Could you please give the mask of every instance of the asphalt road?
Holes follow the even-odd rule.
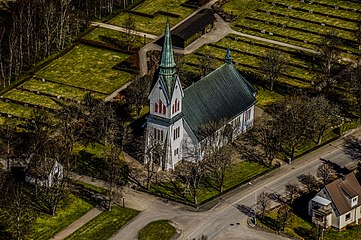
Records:
[[[348,147],[344,140],[338,140],[337,142],[329,144],[325,152],[320,157],[305,159],[306,163],[301,160],[287,166],[284,173],[274,179],[269,179],[269,181],[263,181],[254,184],[256,189],[248,192],[245,194],[240,193],[228,200],[228,206],[223,208],[221,211],[201,223],[195,228],[188,233],[185,234],[185,239],[191,239],[200,237],[203,234],[207,235],[210,239],[263,239],[262,236],[257,236],[257,234],[251,236],[247,235],[247,231],[243,228],[243,232],[235,226],[230,224],[240,222],[244,224],[246,222],[247,216],[239,210],[242,206],[253,207],[255,203],[257,194],[264,191],[282,194],[284,190],[285,185],[289,183],[298,181],[297,177],[308,173],[315,174],[319,165],[323,163],[322,159],[331,161],[337,164],[341,167],[353,167],[357,162],[357,149],[353,149],[353,147]],[[360,138],[360,133],[356,131],[355,136]]]

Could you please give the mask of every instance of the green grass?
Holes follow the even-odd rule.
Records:
[[[181,15],[183,18],[193,12],[193,10],[185,7],[179,6],[183,3],[187,1],[188,0],[145,0],[144,2],[137,7],[133,9],[133,11],[145,13],[150,14],[154,14],[160,10],[164,11],[168,11],[168,12]]]
[[[70,194],[68,199],[64,206],[58,209],[54,217],[46,214],[40,214],[37,218],[34,225],[32,226],[31,231],[30,238],[40,240],[42,239],[47,240],[54,236],[57,233],[78,219],[86,213],[93,208],[90,204],[78,198],[71,194]]]
[[[148,33],[156,35],[160,35],[164,33],[165,25],[167,21],[167,17],[163,15],[157,15],[153,18],[146,17],[133,14],[132,15],[135,19],[135,21],[136,31]],[[110,21],[109,23],[112,24],[119,26],[124,26],[124,21],[127,17],[126,13],[121,13]],[[171,26],[173,26],[181,20],[180,18],[175,18],[169,17],[169,22]]]
[[[47,81],[43,82],[35,79],[31,79],[26,82],[19,87],[30,90],[35,90],[44,93],[46,93],[64,97],[72,99],[79,101],[83,100],[84,96],[87,92],[87,91],[68,86],[62,85],[60,84]],[[96,97],[103,98],[107,96],[105,95],[94,93],[94,96]]]
[[[75,184],[79,185],[84,188],[88,190],[92,190],[91,191],[105,195],[107,194],[108,190],[104,188],[100,187],[90,184],[80,181],[76,180],[78,181],[74,181]]]
[[[0,101],[0,112],[6,113],[10,115],[27,118],[30,118],[32,114],[33,110],[32,108],[17,104],[4,102],[5,101]]]
[[[176,228],[171,225],[169,220],[160,220],[149,223],[147,226],[140,230],[138,237],[139,240],[168,240],[172,239],[172,237],[176,232]]]
[[[284,233],[285,233],[290,236],[299,239],[304,239],[304,237],[311,237],[309,236],[312,231],[314,227],[311,223],[305,220],[299,216],[295,214],[292,222],[289,226],[285,227],[285,229]],[[278,208],[277,208],[266,214],[265,218],[261,221],[262,224],[270,228],[275,231],[277,231],[276,227],[277,225],[277,214]]]
[[[102,28],[100,27],[95,29],[85,36],[84,35],[84,39],[105,43],[107,43],[103,41],[100,36],[105,36],[113,38],[120,40],[124,40],[124,33],[117,31],[105,28]],[[132,43],[132,47],[143,47],[144,45],[144,37],[136,37],[136,38],[133,44]],[[146,43],[148,43],[152,40],[150,39],[146,39]]]
[[[128,55],[98,48],[82,45],[78,45],[68,53],[60,58],[54,61],[36,74],[39,77],[74,86],[82,87],[88,90],[95,90],[107,94],[111,93],[133,78],[131,74],[112,69],[113,66],[127,58]]]
[[[294,215],[294,219],[291,224],[291,225],[285,228],[285,233],[288,235],[297,239],[316,239],[317,233],[317,227],[308,220],[306,220],[297,215]],[[325,231],[323,240],[353,240],[358,239],[361,235],[361,226],[357,225],[355,226],[351,226],[346,229],[347,230],[339,231],[331,228]],[[277,214],[278,208],[277,208],[266,214],[265,218],[261,221],[261,225],[264,225],[276,231],[277,229],[275,228],[276,224]]]
[[[236,185],[246,181],[259,174],[266,171],[268,168],[258,163],[254,162],[242,161],[229,167],[226,172],[225,180],[223,189],[226,190]],[[183,189],[185,184],[178,181],[174,181],[172,182],[163,182],[152,186],[150,192],[157,194],[179,201],[183,202],[185,201],[189,202],[193,202],[193,197]],[[213,197],[219,193],[212,179],[208,178],[204,178],[203,182],[201,182],[201,186],[198,192],[198,205],[210,198]]]
[[[261,107],[263,109],[277,102],[282,101],[282,100],[284,97],[284,96],[274,91],[270,91],[270,90],[261,86],[257,86],[256,84],[257,93],[256,98],[258,102],[257,101],[257,106]]]
[[[161,35],[164,31],[166,21],[169,20],[171,26],[173,26],[192,13],[195,10],[184,7],[179,6],[187,0],[145,0],[144,2],[132,10],[135,12],[146,13],[154,16],[153,18],[132,14],[135,20],[136,30],[142,32],[148,33],[156,35]],[[117,16],[108,22],[119,26],[124,26],[124,21],[129,13],[121,13]],[[172,13],[180,15],[180,18],[169,17],[156,13],[159,11],[163,11]]]
[[[361,235],[361,226],[359,225],[354,225],[356,226],[351,226],[346,228],[346,230],[340,231],[332,229],[329,229],[324,235],[324,240],[352,240],[359,239]]]
[[[53,101],[51,97],[49,97],[28,92],[14,89],[3,95],[3,96],[10,99],[32,104],[49,108],[54,109],[60,109],[60,107],[57,103]]]
[[[84,225],[79,229],[68,237],[65,239],[70,240],[87,240],[91,239],[102,240],[106,240],[108,239],[125,225],[131,220],[139,214],[140,212],[132,209],[124,208],[117,206],[113,207],[111,211],[105,211]]]

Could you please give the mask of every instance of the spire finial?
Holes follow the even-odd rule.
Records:
[[[233,63],[231,61],[231,57],[230,48],[227,48],[225,59],[225,63],[229,64]]]

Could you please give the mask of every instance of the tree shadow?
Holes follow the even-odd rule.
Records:
[[[296,227],[298,228],[294,228],[294,232],[298,235],[300,236],[304,239],[308,240],[312,240],[317,239],[317,236],[315,236],[315,232],[312,227],[312,229],[307,229],[303,227]]]
[[[338,176],[342,176],[346,175],[352,171],[350,170],[346,167],[341,166],[338,164],[332,161],[326,159],[320,158],[321,162],[324,162],[322,163],[327,164],[332,167],[332,168],[336,173]]]
[[[242,213],[249,217],[253,217],[254,215],[254,209],[251,208],[251,207],[241,204],[236,204],[235,207]]]
[[[345,151],[345,153],[351,157],[352,159],[353,160],[357,161],[357,160],[361,159],[361,140],[357,138],[352,136],[349,136],[344,139],[344,140],[346,144],[344,145]]]
[[[74,194],[83,200],[87,202],[93,206],[98,208],[101,209],[106,209],[107,207],[107,200],[106,196],[90,189],[83,188],[81,185],[76,184],[72,184],[72,190]]]

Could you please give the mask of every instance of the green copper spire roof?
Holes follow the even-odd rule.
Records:
[[[176,72],[175,71],[176,64],[174,60],[172,44],[171,39],[170,27],[169,22],[167,22],[164,36],[164,40],[161,58],[160,69],[160,74],[165,75],[172,75]]]
[[[165,29],[164,40],[161,57],[161,61],[160,66],[159,75],[164,77],[163,78],[167,86],[169,94],[171,95],[175,81],[176,77],[175,72],[176,74],[176,64],[174,58],[171,38],[170,27],[168,20]]]

